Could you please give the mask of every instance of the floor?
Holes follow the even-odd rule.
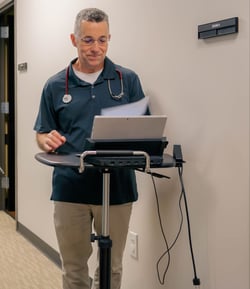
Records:
[[[0,255],[0,289],[61,289],[61,271],[59,267],[52,262],[21,235],[15,230],[15,221],[13,217],[3,211],[0,211],[0,248],[1,246]]]

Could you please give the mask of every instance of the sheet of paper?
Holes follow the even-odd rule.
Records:
[[[147,109],[149,101],[149,96],[145,97],[139,101],[131,103],[118,106],[111,107],[103,109],[102,108],[101,115],[106,116],[133,116],[144,115]]]

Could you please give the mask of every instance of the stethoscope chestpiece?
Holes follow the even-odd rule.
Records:
[[[65,94],[62,99],[63,103],[65,103],[66,104],[71,102],[72,100],[72,96],[69,94]]]

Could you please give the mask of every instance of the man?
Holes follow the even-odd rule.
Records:
[[[89,8],[79,12],[76,18],[74,32],[71,36],[72,43],[76,48],[78,56],[71,62],[69,66],[50,78],[45,85],[42,93],[39,111],[34,128],[36,132],[37,142],[40,148],[46,152],[56,151],[61,153],[84,152],[86,138],[90,137],[94,116],[101,114],[101,109],[137,101],[143,98],[144,96],[138,76],[132,71],[113,63],[106,55],[110,38],[108,16],[101,10],[94,8]],[[53,173],[53,188],[51,198],[54,202],[54,222],[63,268],[63,289],[90,289],[88,267],[87,263],[92,251],[90,240],[92,221],[97,234],[101,235],[102,173],[96,168],[86,168],[82,175],[76,169],[56,167]],[[127,169],[117,169],[111,172],[110,183],[110,237],[113,242],[111,258],[111,289],[119,289],[121,285],[122,267],[122,258],[127,236],[130,216],[133,202],[137,200],[138,196],[134,171]],[[99,288],[99,275],[97,267],[92,288]]]

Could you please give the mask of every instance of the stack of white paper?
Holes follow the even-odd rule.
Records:
[[[131,103],[118,106],[111,107],[103,109],[102,108],[101,115],[106,116],[133,116],[144,115],[147,109],[149,100],[149,97],[145,97],[139,101]]]

